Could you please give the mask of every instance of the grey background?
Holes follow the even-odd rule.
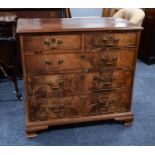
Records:
[[[104,9],[100,8],[73,8],[69,9],[71,10],[72,17],[81,17],[96,16],[101,16],[102,14],[102,10]]]

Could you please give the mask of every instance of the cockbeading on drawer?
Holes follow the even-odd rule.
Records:
[[[29,76],[28,79],[28,94],[33,98],[49,97],[56,96],[62,96],[82,94],[103,91],[109,91],[112,89],[126,88],[130,88],[132,83],[132,77],[133,71],[129,70],[114,70],[112,71],[97,72],[87,73],[77,73],[63,74],[35,76]]]
[[[58,50],[74,50],[81,49],[81,35],[76,34],[74,35],[70,34],[62,35],[54,35],[50,34],[52,35],[43,35],[25,36],[23,38],[23,49],[25,52],[28,51],[39,51],[43,50],[48,51],[46,50],[51,51]]]
[[[120,113],[127,112],[130,110],[130,90],[126,89],[124,90],[112,91],[111,93],[107,92],[103,93],[99,93],[87,95],[73,96],[58,97],[46,98],[38,99],[34,99],[30,101],[30,118],[29,116],[30,121],[38,121],[57,120],[70,119],[86,117],[91,115],[110,114]]]
[[[93,70],[100,69],[102,70],[110,68],[133,68],[135,63],[134,59],[136,54],[134,50],[109,50],[111,51],[98,52],[94,53],[94,52],[73,53],[60,54],[34,55],[29,55],[25,56],[25,61],[28,74],[29,73],[44,74],[48,74],[55,73],[58,71],[78,70]]]
[[[135,48],[137,43],[137,37],[136,33],[132,32],[128,31],[130,32],[121,33],[123,32],[108,31],[110,32],[106,31],[104,33],[104,31],[101,33],[96,33],[86,34],[85,37],[85,48],[87,49],[91,49],[107,47],[111,48],[116,47],[133,48]]]

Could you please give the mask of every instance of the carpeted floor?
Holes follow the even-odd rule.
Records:
[[[0,145],[66,145],[128,145],[155,145],[155,65],[148,66],[140,61],[137,62],[136,76],[134,90],[133,107],[132,107],[135,117],[134,121],[133,126],[129,127],[125,127],[120,123],[112,122],[106,121],[108,122],[89,123],[77,125],[73,125],[58,127],[51,128],[47,130],[40,133],[37,138],[31,139],[26,138],[25,129],[25,114],[24,101],[20,102],[16,99],[15,94],[12,93],[13,87],[12,83],[5,80],[0,79]],[[19,81],[20,90],[23,91],[23,81]]]

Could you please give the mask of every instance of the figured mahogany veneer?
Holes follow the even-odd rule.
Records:
[[[108,31],[110,32],[95,33],[87,34],[85,37],[85,45],[86,49],[102,48],[106,46],[111,47],[115,46],[116,47],[135,47],[136,45],[137,38],[136,37],[136,33],[132,32],[126,32],[125,34],[121,32],[117,31]]]
[[[44,51],[49,50],[59,49],[62,50],[68,50],[72,49],[73,50],[80,49],[81,47],[81,36],[79,35],[70,35],[66,34],[65,36],[63,35],[48,35],[34,36],[30,37],[28,36],[24,37],[24,39],[25,45],[24,43],[23,47],[25,51],[29,51],[46,50]],[[76,45],[75,43],[76,41]],[[37,47],[36,45],[37,43]]]
[[[28,91],[32,98],[45,97],[49,97],[57,95],[65,96],[68,95],[73,94],[90,93],[99,91],[103,90],[107,90],[115,88],[130,88],[132,84],[132,80],[133,72],[130,70],[115,70],[113,71],[104,71],[88,73],[83,73],[85,72],[79,73],[74,73],[66,74],[66,73],[58,75],[52,75],[32,76],[28,77]]]
[[[103,67],[109,68],[114,67],[120,68],[121,66],[128,68],[132,68],[134,65],[135,52],[132,50],[117,50],[113,51],[109,50],[109,51],[94,52],[81,53],[77,53],[55,54],[51,54],[35,55],[25,56],[26,64],[28,73],[35,73],[42,74],[40,73],[48,74],[56,71],[73,70],[87,70],[104,69]],[[33,63],[36,62],[37,60],[37,63]]]
[[[107,92],[101,92],[103,93],[85,95],[73,96],[57,97],[49,98],[41,99],[43,98],[37,99],[38,100],[32,99],[30,102],[30,117],[31,121],[45,121],[55,119],[63,119],[79,117],[86,117],[90,115],[97,115],[115,113],[122,113],[130,110],[130,92],[129,90],[119,91],[121,90],[117,91],[111,91],[111,93]],[[63,120],[62,123],[63,125]]]
[[[123,20],[115,18],[96,18],[90,19],[84,18],[86,19],[18,19],[17,34],[19,35],[24,73],[26,100],[26,122],[27,132],[29,137],[35,136],[36,131],[48,128],[48,126],[99,120],[112,119],[125,122],[125,126],[131,124],[133,117],[131,110],[132,93],[137,50],[138,49],[140,33],[142,28]]]

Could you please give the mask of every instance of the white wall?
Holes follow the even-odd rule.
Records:
[[[101,16],[102,14],[102,8],[73,8],[69,9],[71,10],[72,17],[81,17],[96,16]]]

